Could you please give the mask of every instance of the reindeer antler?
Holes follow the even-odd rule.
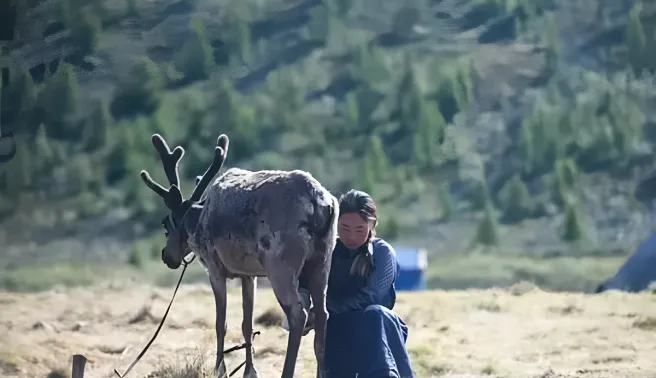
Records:
[[[185,152],[183,148],[179,146],[175,147],[172,152],[169,147],[161,135],[155,133],[152,137],[152,143],[159,155],[163,165],[165,173],[169,181],[169,185],[174,185],[180,188],[178,169],[178,165]]]
[[[141,170],[141,177],[145,184],[162,198],[171,210],[185,203],[195,202],[199,200],[212,179],[218,172],[221,168],[226,158],[229,145],[229,138],[224,134],[218,136],[214,159],[211,165],[202,176],[196,177],[196,185],[190,198],[186,201],[182,198],[179,181],[178,166],[179,162],[184,155],[184,149],[179,146],[171,150],[161,135],[155,133],[152,137],[152,143],[159,155],[161,160],[170,185],[170,189],[166,189],[160,184],[153,180],[146,170]]]
[[[172,206],[179,205],[182,201],[180,193],[180,186],[178,170],[178,165],[181,159],[184,155],[184,149],[179,146],[175,148],[171,151],[168,145],[165,141],[162,136],[155,133],[152,137],[152,143],[158,154],[162,163],[163,167],[171,188],[177,187],[177,194],[165,188],[160,184],[153,180],[146,170],[142,170],[140,175],[145,184],[152,190],[165,200],[168,207],[172,209]]]
[[[217,140],[217,145],[215,148],[215,154],[214,159],[211,165],[202,176],[196,178],[196,186],[189,200],[194,202],[199,200],[212,179],[218,172],[221,168],[227,155],[229,144],[229,140],[226,134],[221,134]]]

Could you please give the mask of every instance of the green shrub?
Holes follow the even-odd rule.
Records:
[[[147,57],[137,58],[131,69],[130,74],[120,82],[114,94],[110,109],[115,119],[126,117],[132,117],[142,114],[150,114],[156,110],[161,100],[161,92],[164,87],[164,82],[162,73],[156,63]]]
[[[515,174],[511,179],[506,182],[500,192],[504,221],[505,220],[512,223],[521,221],[526,218],[531,217],[534,211],[534,205],[530,194],[526,185],[522,180],[519,174]]]

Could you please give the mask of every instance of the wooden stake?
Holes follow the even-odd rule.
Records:
[[[84,378],[84,372],[87,359],[85,356],[78,354],[74,355],[73,354],[72,363],[72,378]]]

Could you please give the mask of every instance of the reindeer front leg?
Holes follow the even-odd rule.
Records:
[[[218,276],[210,277],[211,286],[214,294],[216,309],[216,327],[217,349],[215,372],[218,378],[223,378],[227,377],[226,369],[223,352],[224,350],[224,341],[227,327],[226,320],[227,292],[226,279],[224,275]]]
[[[251,343],[253,335],[253,318],[255,301],[256,279],[255,277],[242,277],[242,298],[243,314],[242,331],[246,346],[246,361],[244,373],[244,378],[257,378],[257,373],[254,367]]]
[[[316,378],[325,378],[326,374],[325,357],[325,343],[327,327],[328,314],[326,306],[326,296],[330,267],[330,261],[319,261],[312,261],[307,264],[306,269],[309,279],[308,285],[314,306],[313,310],[315,317],[314,329],[315,333],[314,342],[314,348],[317,365],[317,369]]]
[[[304,327],[307,319],[307,311],[303,308],[302,300],[298,292],[298,278],[290,274],[285,270],[286,266],[282,265],[268,274],[268,277],[275,295],[285,314],[288,320],[289,326],[287,349],[282,372],[281,378],[293,378],[297,359]]]

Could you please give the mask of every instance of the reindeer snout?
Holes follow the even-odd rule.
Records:
[[[169,268],[174,270],[178,268],[181,264],[181,262],[173,260],[166,252],[166,248],[162,249],[162,260],[167,266]]]

